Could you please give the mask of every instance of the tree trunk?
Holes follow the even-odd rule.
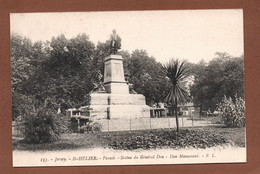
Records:
[[[202,116],[202,104],[200,104],[200,116]]]
[[[177,133],[179,133],[179,122],[178,118],[177,105],[177,101],[175,104],[175,111],[176,123]]]

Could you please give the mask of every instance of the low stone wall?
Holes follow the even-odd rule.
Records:
[[[171,128],[176,128],[176,119],[173,117],[166,117],[164,118],[146,118],[126,119],[107,119],[97,120],[102,126],[102,132],[117,131],[124,131],[139,130],[152,129]],[[182,127],[204,126],[208,126],[210,124],[205,121],[206,120],[200,121],[193,121],[186,118],[179,118],[179,126]]]

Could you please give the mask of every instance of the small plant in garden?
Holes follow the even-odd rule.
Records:
[[[227,98],[225,95],[224,97],[220,103],[218,105],[218,109],[220,112],[220,114],[225,125],[229,127],[244,127],[245,125],[245,102],[240,96],[239,98],[236,94],[234,102],[231,97]]]
[[[24,132],[25,136],[25,141],[29,143],[42,143],[51,142],[59,138],[60,134],[64,132],[68,129],[68,122],[63,114],[56,114],[56,110],[49,108],[41,107],[26,117],[25,122],[25,128]]]

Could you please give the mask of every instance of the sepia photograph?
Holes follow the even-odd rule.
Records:
[[[246,122],[245,107],[243,9],[225,9],[209,10],[168,10],[132,11],[76,12],[34,13],[10,13],[10,36],[12,111],[12,133],[13,167],[60,166],[138,165],[175,164],[232,163],[247,163],[246,146]]]

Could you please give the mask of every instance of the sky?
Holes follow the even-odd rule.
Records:
[[[47,13],[14,13],[10,14],[10,27],[11,32],[18,33],[30,38],[34,41],[40,40],[45,41],[62,34],[68,39],[75,37],[81,33],[85,33],[89,36],[90,40],[96,44],[99,42],[104,42],[109,39],[113,29],[116,29],[117,33],[121,38],[122,50],[127,50],[131,53],[134,49],[143,49],[147,51],[148,55],[156,58],[156,60],[162,63],[172,58],[185,59],[193,63],[197,63],[202,59],[207,62],[214,58],[216,52],[226,52],[233,56],[240,56],[244,53],[243,26],[243,13],[242,9],[234,9],[230,10],[175,10],[153,11],[129,11],[107,12],[81,12]]]

